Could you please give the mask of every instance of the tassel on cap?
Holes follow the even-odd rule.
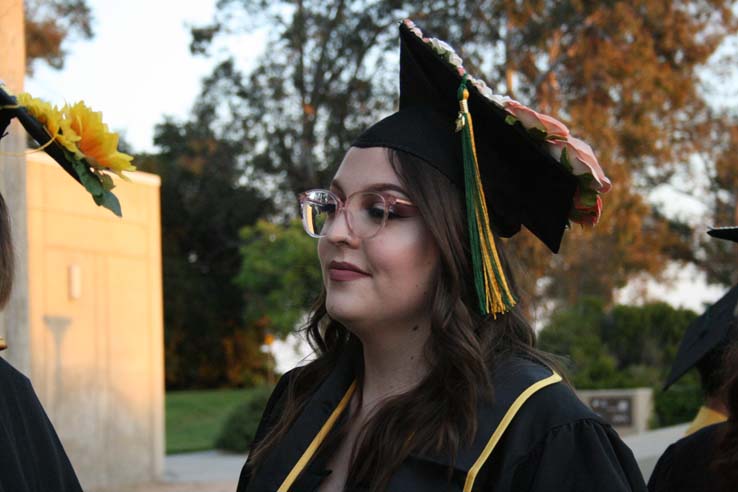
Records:
[[[475,285],[482,314],[495,316],[511,310],[517,302],[510,290],[496,248],[494,235],[490,226],[487,206],[481,180],[476,152],[472,119],[468,109],[468,101],[469,93],[467,87],[468,76],[464,75],[457,94],[460,108],[456,124],[456,130],[461,133],[467,215],[473,266]]]

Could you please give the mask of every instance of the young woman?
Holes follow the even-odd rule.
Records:
[[[496,236],[514,234],[522,223],[555,250],[571,214],[588,214],[573,201],[575,193],[584,193],[568,169],[550,156],[526,129],[504,116],[512,114],[482,100],[482,91],[445,55],[410,22],[401,24],[401,110],[368,129],[350,148],[327,190],[311,190],[300,196],[306,233],[317,238],[324,283],[306,331],[318,354],[313,362],[284,375],[268,403],[238,487],[239,492],[290,491],[528,491],[557,490],[640,491],[646,489],[632,456],[611,428],[585,407],[555,371],[548,357],[535,349],[535,333],[517,311],[511,274]],[[564,125],[532,112],[546,122],[551,131],[563,135]],[[601,191],[610,184],[600,175]],[[444,104],[444,95],[451,98],[451,109]],[[455,88],[463,101],[460,112]]]

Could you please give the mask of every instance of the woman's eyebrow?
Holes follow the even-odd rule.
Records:
[[[370,191],[374,192],[392,190],[407,195],[407,192],[400,186],[396,184],[388,183],[375,183],[364,188],[360,191]],[[343,188],[338,180],[333,180],[330,186],[342,192],[343,192]]]
[[[377,183],[367,187],[364,191],[382,191],[391,190],[396,191],[405,195],[408,193],[400,186],[395,184],[389,183]]]

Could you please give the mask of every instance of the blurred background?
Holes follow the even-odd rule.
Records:
[[[139,481],[176,482],[177,453],[205,452],[202,459],[231,459],[208,449],[244,453],[268,393],[279,374],[304,361],[310,352],[296,332],[321,284],[314,243],[298,224],[297,193],[326,185],[355,135],[397,107],[398,21],[406,17],[455,47],[468,70],[486,80],[492,89],[560,119],[591,145],[613,184],[600,223],[592,229],[570,228],[558,256],[553,256],[525,230],[506,243],[517,262],[524,307],[539,332],[541,347],[566,357],[572,381],[579,390],[648,389],[643,414],[623,435],[677,425],[691,420],[702,400],[698,377],[690,372],[666,392],[661,389],[688,323],[738,281],[736,244],[707,238],[707,227],[738,224],[738,5],[723,0],[598,2],[535,0],[464,1],[36,0],[1,0],[0,29],[6,42],[0,76],[14,91],[24,90],[58,105],[83,100],[102,113],[141,173],[119,187],[124,219],[118,222],[95,208],[72,183],[51,181],[56,169],[30,158],[22,182],[5,177],[3,192],[25,185],[14,206],[24,210],[29,285],[5,314],[7,354],[32,379],[86,485],[102,489],[135,483],[134,474],[102,473],[88,443],[75,441],[87,415],[106,429],[115,414],[134,404],[139,420],[116,420],[120,435],[135,441],[139,432],[152,437],[130,446],[149,450],[140,464]],[[213,478],[225,490],[235,483],[244,455],[236,455],[223,477]],[[121,309],[83,322],[84,312],[105,310],[120,300]],[[86,376],[79,394],[68,390]],[[68,304],[52,308],[56,293]],[[75,299],[74,282],[87,285]],[[96,268],[107,254],[119,258]],[[106,244],[91,246],[100,235]],[[113,381],[127,381],[118,391]]]

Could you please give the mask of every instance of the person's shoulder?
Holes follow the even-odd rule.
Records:
[[[28,377],[23,374],[2,357],[0,357],[0,383],[6,388],[11,386],[17,389],[20,388],[31,388],[31,383]]]
[[[690,460],[692,456],[699,455],[703,455],[712,451],[720,432],[727,427],[728,422],[723,422],[707,426],[687,436],[683,437],[669,446],[666,450],[663,455],[666,459],[678,459],[682,457]]]
[[[691,490],[704,486],[706,490],[715,483],[712,469],[710,463],[721,432],[727,427],[728,423],[724,422],[705,427],[671,444],[658,459],[648,484],[649,490],[653,492]]]
[[[490,483],[500,481],[502,490],[548,490],[552,481],[558,481],[563,486],[558,490],[580,490],[582,484],[597,484],[590,490],[633,490],[644,491],[646,488],[631,452],[622,442],[613,429],[582,402],[571,387],[562,380],[557,382],[550,368],[534,360],[511,361],[515,368],[514,377],[522,380],[532,388],[540,381],[549,382],[530,394],[514,414],[500,441],[495,460],[489,464]]]
[[[563,379],[552,384],[548,384],[533,392],[519,409],[517,418],[525,419],[532,418],[544,428],[552,428],[565,424],[585,420],[589,420],[606,425],[604,421],[579,399],[572,387]],[[521,357],[511,357],[502,362],[502,366],[513,366],[516,377],[523,379],[531,386],[553,375],[555,371],[539,362]]]
[[[517,409],[506,434],[514,437],[515,447],[518,452],[525,454],[548,440],[553,436],[571,433],[587,435],[591,432],[609,434],[614,432],[611,427],[578,398],[572,387],[563,380],[544,386],[532,393]],[[527,359],[514,358],[504,364],[514,364],[516,377],[521,379],[531,387],[539,381],[551,376],[555,372],[541,363]]]

